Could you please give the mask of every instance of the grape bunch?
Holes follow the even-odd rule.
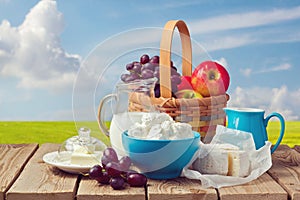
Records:
[[[156,83],[154,90],[155,97],[160,97],[160,88],[159,81],[160,77],[159,66],[159,61],[160,57],[156,55],[150,58],[149,55],[145,54],[140,57],[140,61],[135,61],[126,65],[126,70],[129,71],[129,74],[122,74],[121,76],[121,80],[126,83],[127,83],[141,79],[147,79],[155,77],[158,79],[158,83]],[[172,61],[170,62],[171,78],[171,84],[172,94],[176,93],[178,89],[177,87],[181,82],[181,76],[177,69],[174,65]]]
[[[118,160],[118,157],[114,149],[109,147],[104,150],[103,155],[101,159],[101,165],[96,165],[91,168],[89,172],[89,177],[95,180],[101,184],[110,184],[111,187],[116,190],[120,190],[125,188],[128,183],[131,187],[144,187],[147,183],[147,177],[142,174],[138,173],[134,170],[130,170],[131,162],[130,158],[127,155]]]

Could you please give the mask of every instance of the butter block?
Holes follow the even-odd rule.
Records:
[[[100,157],[95,154],[76,153],[72,153],[71,158],[71,164],[77,165],[88,166],[92,166],[100,163]]]

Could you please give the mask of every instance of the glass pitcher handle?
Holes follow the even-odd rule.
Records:
[[[98,112],[97,119],[100,130],[107,136],[109,137],[109,131],[105,124],[104,118],[104,114],[102,114],[106,112],[102,112],[105,104],[110,100],[117,97],[116,94],[110,94],[108,95],[107,95],[101,100],[98,108]]]
[[[273,147],[272,146],[271,153],[273,153],[275,151],[281,142],[284,135],[285,129],[285,123],[284,119],[282,115],[276,112],[274,112],[272,113],[266,117],[265,122],[265,126],[267,126],[269,120],[273,117],[277,117],[279,119],[281,126],[280,134],[278,139],[277,140],[277,141]]]

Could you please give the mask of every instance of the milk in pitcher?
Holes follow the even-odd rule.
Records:
[[[109,132],[110,138],[110,142],[112,146],[116,151],[119,157],[120,156],[126,156],[125,151],[123,147],[122,140],[122,133],[127,130],[134,124],[137,122],[141,123],[142,114],[143,116],[144,112],[123,112],[125,113],[120,113],[114,114],[111,123]]]

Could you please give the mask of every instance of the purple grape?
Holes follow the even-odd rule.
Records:
[[[111,147],[109,147],[105,149],[103,153],[103,156],[106,156],[109,160],[111,162],[118,162],[118,157],[116,151]]]
[[[177,73],[177,68],[176,67],[172,65],[171,68],[171,69],[176,71]]]
[[[110,159],[106,156],[102,156],[101,159],[102,166],[105,168],[105,167],[110,161]]]
[[[154,88],[154,93],[156,98],[159,98],[160,96],[160,84],[156,84]]]
[[[141,72],[142,65],[139,63],[135,63],[131,71],[135,72],[136,74],[140,74]]]
[[[175,83],[173,83],[171,82],[172,93],[176,93],[178,90],[177,84]],[[173,97],[173,94],[172,95]]]
[[[150,61],[148,62],[153,63],[159,64],[159,56],[155,55],[157,56],[153,56],[150,60]]]
[[[130,174],[134,174],[139,173],[137,171],[130,169],[126,172],[125,178],[127,179],[127,178]]]
[[[128,74],[122,74],[121,76],[121,80],[124,82],[128,82],[128,80],[127,80],[130,75]]]
[[[122,157],[119,161],[119,163],[120,169],[124,172],[128,171],[130,167],[132,162],[131,163],[131,159],[127,156]]]
[[[153,76],[159,79],[160,75],[160,72],[158,71],[154,71],[153,74]]]
[[[121,172],[120,166],[119,163],[115,162],[110,162],[106,164],[105,169],[107,171],[108,175],[112,177],[116,177],[120,176]]]
[[[181,77],[177,75],[172,75],[171,77],[171,81],[172,85],[173,83],[177,85],[181,83]]]
[[[146,69],[148,69],[152,71],[154,71],[155,65],[150,63],[147,63],[143,65],[141,69],[142,71]]]
[[[146,186],[147,182],[147,179],[145,175],[137,173],[131,173],[133,174],[128,175],[127,179],[127,183],[132,187],[141,187]]]
[[[103,184],[109,184],[109,182],[111,178],[108,173],[107,171],[104,171],[103,170],[102,175],[95,179],[100,183]]]
[[[123,178],[121,177],[113,177],[115,178],[111,178],[110,182],[110,186],[114,189],[116,190],[120,190],[125,188],[125,182]]]
[[[154,76],[153,75],[153,71],[148,69],[144,69],[141,73],[142,78],[144,79],[153,78]]]
[[[147,54],[145,54],[141,56],[140,59],[140,63],[143,64],[148,63],[150,58],[149,57]]]
[[[126,82],[131,82],[135,80],[140,79],[140,76],[139,75],[135,73],[132,73],[127,77]]]
[[[170,61],[170,65],[172,68],[173,64],[173,61]]]
[[[131,71],[134,65],[133,63],[130,63],[126,65],[126,69],[129,71]]]
[[[100,176],[102,175],[102,167],[99,165],[94,165],[89,171],[89,177],[92,179],[96,179]]]

